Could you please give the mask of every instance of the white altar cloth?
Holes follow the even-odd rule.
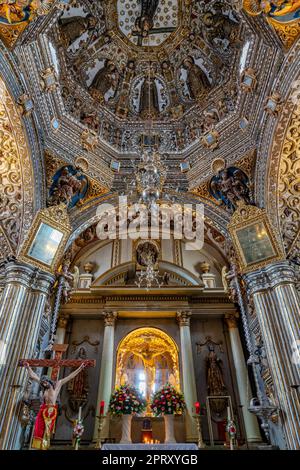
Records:
[[[136,444],[105,444],[101,447],[103,451],[124,451],[129,450],[134,451],[138,450],[145,451],[197,451],[198,449],[196,444],[184,444],[179,443],[169,444]]]

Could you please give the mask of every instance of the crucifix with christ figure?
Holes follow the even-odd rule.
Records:
[[[42,389],[43,401],[35,422],[33,439],[32,444],[32,448],[36,449],[45,450],[49,449],[51,436],[54,430],[58,412],[57,399],[63,385],[64,385],[81,373],[85,367],[95,367],[97,361],[93,360],[62,360],[63,353],[67,351],[68,345],[54,345],[53,349],[55,353],[54,359],[43,359],[31,360],[23,359],[19,361],[19,367],[26,367],[30,378],[34,381],[40,384]],[[41,378],[33,371],[31,367],[45,367],[52,368],[51,376],[42,376]],[[68,367],[77,369],[63,379],[58,380],[60,367]]]

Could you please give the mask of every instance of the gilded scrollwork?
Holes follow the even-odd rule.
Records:
[[[294,106],[293,99],[287,101],[284,111],[278,124],[272,148],[272,157],[269,166],[268,203],[269,210],[273,223],[279,226],[285,249],[286,255],[291,259],[299,258],[300,238],[300,179],[299,175],[300,163],[300,134],[299,130],[300,122],[300,105]],[[277,211],[271,211],[272,207],[277,207]],[[277,187],[277,191],[273,191]]]
[[[300,105],[292,113],[288,129],[286,133],[285,140],[283,145],[280,163],[278,205],[281,228],[285,247],[288,255],[292,255],[292,252],[299,248],[300,228],[300,139]]]
[[[0,248],[0,259],[4,258],[11,254],[16,254],[21,241],[22,236],[24,236],[23,229],[27,230],[31,224],[33,213],[33,198],[32,189],[34,185],[29,151],[16,105],[9,94],[3,82],[0,79],[0,214],[0,237],[1,241]]]

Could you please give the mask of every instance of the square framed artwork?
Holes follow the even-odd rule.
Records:
[[[27,237],[22,246],[19,259],[25,262],[32,264],[40,269],[54,274],[57,268],[64,251],[66,244],[71,232],[67,210],[64,204],[52,208],[41,210],[36,216],[31,229]]]
[[[247,205],[243,203],[239,205],[238,209],[234,214],[231,222],[229,226],[229,230],[234,244],[242,272],[245,273],[259,269],[272,262],[278,261],[284,258],[284,254],[283,249],[275,232],[271,226],[266,213],[264,209],[260,209],[254,206]]]

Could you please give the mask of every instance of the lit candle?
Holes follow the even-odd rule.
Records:
[[[104,413],[105,402],[103,401],[101,401],[100,406],[100,415],[101,417]]]
[[[200,415],[200,404],[201,403],[197,402],[195,404],[195,409],[196,415]]]

